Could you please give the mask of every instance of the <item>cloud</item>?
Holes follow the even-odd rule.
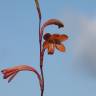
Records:
[[[92,19],[86,18],[88,17],[83,17],[81,20],[81,25],[83,30],[86,31],[91,32],[93,36],[93,34],[94,32],[96,36],[96,18]]]
[[[80,26],[81,30],[80,28],[81,31],[78,35],[74,42],[74,46],[73,50],[74,48],[73,52],[74,54],[73,59],[77,61],[74,63],[78,64],[77,63],[81,64],[79,67],[82,65],[82,67],[85,71],[86,68],[87,70],[88,71],[92,73],[95,73],[96,76],[96,18],[81,17],[80,22]]]
[[[67,32],[67,33],[69,37],[68,46],[67,45],[69,52],[70,50],[71,56],[70,54],[71,59],[70,61],[70,65],[74,66],[74,69],[71,70],[78,69],[76,70],[80,72],[80,74],[83,70],[83,74],[85,72],[89,74],[90,73],[95,73],[96,76],[96,15],[92,16],[89,16],[86,12],[84,15],[84,13],[77,10],[71,9],[67,7],[66,9],[65,7],[65,10],[59,12],[62,12],[58,15],[62,14],[63,11],[65,13],[63,13],[64,15],[59,16],[64,22],[65,26],[64,31]]]

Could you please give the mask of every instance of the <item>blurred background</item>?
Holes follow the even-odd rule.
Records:
[[[96,1],[94,0],[44,0],[46,1],[39,0],[42,12],[43,20],[42,19],[43,22],[51,18],[56,18],[62,20],[63,23],[64,21],[65,28],[63,29],[58,29],[57,26],[50,26],[45,30],[46,32],[55,33],[66,34],[69,36],[69,40],[65,41],[64,43],[66,47],[66,52],[64,53],[59,52],[55,49],[55,54],[51,56],[47,55],[47,51],[45,54],[44,63],[45,88],[44,96],[96,96],[96,41]],[[0,0],[0,70],[13,66],[25,64],[30,65],[34,67],[39,71],[39,53],[38,32],[38,19],[37,12],[35,6],[34,0]],[[40,96],[39,84],[37,79],[35,75],[30,72],[20,72],[14,79],[11,83],[7,84],[7,80],[3,80],[1,72],[0,75],[0,96],[32,96],[32,95],[36,96]]]

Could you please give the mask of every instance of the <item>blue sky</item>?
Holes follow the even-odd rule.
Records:
[[[65,25],[65,29],[59,29],[55,26],[46,28],[46,32],[66,34],[68,34],[69,38],[69,40],[68,40],[64,43],[66,47],[66,51],[65,53],[61,53],[57,51],[55,53],[53,56],[50,56],[45,53],[44,65],[45,85],[45,89],[44,96],[60,96],[96,96],[96,62],[96,41],[95,43],[96,37],[96,1],[94,0],[46,0],[44,1],[40,0],[40,3],[42,11],[43,21],[44,21],[50,18],[55,18],[59,19],[63,21]],[[0,70],[17,65],[26,64],[34,66],[39,72],[39,54],[38,33],[38,19],[36,9],[34,4],[34,0],[0,0]],[[35,96],[39,96],[40,93],[38,81],[35,75],[29,72],[20,72],[13,81],[9,84],[8,85],[7,80],[3,80],[1,72],[0,75],[0,96],[29,96],[33,95]]]

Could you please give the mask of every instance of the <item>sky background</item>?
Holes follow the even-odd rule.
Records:
[[[66,52],[64,53],[59,52],[56,50],[54,55],[50,56],[45,53],[44,65],[45,87],[44,96],[96,96],[96,1],[94,0],[42,0],[38,0],[40,1],[41,11],[42,9],[43,22],[51,18],[56,18],[61,20],[64,22],[65,28],[63,29],[59,29],[55,26],[50,26],[45,30],[46,32],[55,33],[66,34],[69,36],[69,40],[65,41],[64,43],[66,47]],[[39,71],[39,53],[38,32],[38,19],[37,12],[35,7],[34,0],[0,0],[0,70],[1,70],[8,67],[25,64],[30,65],[34,67]],[[30,72],[20,72],[10,84],[7,83],[7,80],[3,80],[1,72],[0,75],[0,96],[40,96],[40,93],[38,81],[36,76]]]

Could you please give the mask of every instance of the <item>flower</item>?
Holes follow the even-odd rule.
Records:
[[[25,65],[19,65],[21,66],[17,66],[10,68],[5,69],[0,72],[2,72],[4,76],[2,77],[5,79],[9,78],[8,82],[9,82],[15,77],[18,72],[23,71],[30,71],[34,72],[37,76],[39,80],[39,84],[41,81],[41,79],[40,74],[36,71],[37,70],[32,67]]]
[[[43,48],[48,50],[48,53],[49,55],[54,54],[54,50],[55,48],[62,52],[65,52],[65,46],[60,42],[62,42],[68,39],[68,36],[64,34],[60,35],[61,34],[54,34],[46,33],[43,37],[45,41],[44,40],[43,47]]]
[[[48,19],[46,22],[45,21],[41,27],[40,34],[41,32],[41,40],[44,32],[44,29],[50,25],[55,25],[59,27],[57,28],[63,28],[64,26],[63,22],[57,19]]]

